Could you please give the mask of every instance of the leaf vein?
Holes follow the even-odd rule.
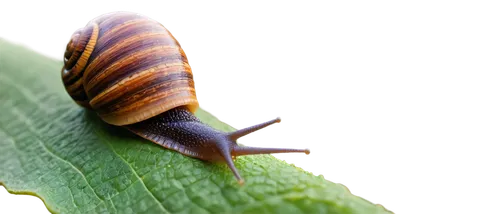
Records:
[[[25,116],[23,112],[18,111],[17,113],[19,113],[16,115],[24,117],[22,121],[31,122],[28,124],[26,124],[30,132],[34,133],[36,137],[36,141],[48,154],[57,159],[67,164],[72,168],[78,173],[80,174],[86,183],[91,189],[95,196],[101,200],[102,203],[103,199],[98,195],[97,195],[95,191],[88,181],[85,175],[75,166],[70,162],[59,156],[52,151],[47,148],[47,147],[39,137],[38,133],[34,130],[33,129],[31,125],[32,124],[31,119]],[[10,138],[14,141],[16,140],[14,139],[12,135]],[[5,133],[5,130],[2,131]]]
[[[145,189],[148,194],[157,202],[160,207],[165,213],[169,213],[166,208],[158,199],[148,188],[145,184],[141,177],[139,176],[135,170],[121,155],[116,152],[114,148],[109,141],[105,137],[101,137],[105,140],[104,141],[117,156],[130,168],[133,174],[134,174]],[[99,135],[101,135],[97,132],[95,132]]]
[[[111,204],[113,209],[114,209],[115,213],[119,213],[118,212],[114,203],[112,199],[111,201],[111,198],[107,199],[109,200]]]
[[[66,163],[80,174],[83,178],[86,183],[90,188],[97,198],[98,197],[102,202],[104,200],[98,195],[97,195],[95,191],[88,181],[85,175],[77,168],[70,162],[66,160],[61,157],[60,157],[51,151],[44,145],[42,141],[38,140],[37,141],[44,149],[49,154],[54,157]]]

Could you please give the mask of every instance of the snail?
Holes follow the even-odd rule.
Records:
[[[208,161],[225,161],[240,184],[245,183],[234,165],[233,158],[244,155],[299,152],[309,154],[309,149],[265,148],[241,146],[236,143],[237,139],[250,133],[279,122],[280,118],[229,133],[217,130],[201,122],[194,114],[199,105],[196,96],[192,72],[185,53],[178,42],[163,25],[143,15],[127,12],[117,12],[102,15],[92,20],[84,27],[76,31],[71,37],[64,54],[64,65],[61,71],[62,80],[66,90],[72,99],[81,106],[95,111],[102,120],[112,125],[124,127],[137,135],[162,146],[188,156]]]

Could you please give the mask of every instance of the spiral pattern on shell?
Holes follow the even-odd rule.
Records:
[[[95,110],[104,121],[116,125],[125,125],[142,121],[179,106],[187,106],[193,113],[198,106],[194,85],[193,75],[186,56],[180,45],[170,32],[159,23],[144,16],[132,13],[120,12],[118,13],[106,14],[91,21],[83,28],[78,30],[73,34],[64,54],[64,66],[62,70],[62,79],[67,92],[79,105]]]

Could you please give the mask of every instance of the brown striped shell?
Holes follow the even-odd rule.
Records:
[[[192,72],[185,54],[180,45],[167,29],[157,22],[144,16],[133,13],[121,12],[117,13],[106,14],[91,21],[85,27],[78,30],[73,34],[64,54],[64,66],[62,70],[62,79],[66,90],[77,104],[95,110],[102,119],[108,123],[116,125],[127,125],[148,119],[176,107],[186,106],[193,112],[198,108],[198,102],[196,97]]]

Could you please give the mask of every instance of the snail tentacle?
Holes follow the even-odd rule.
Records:
[[[308,154],[310,153],[309,149],[301,149],[279,148],[267,148],[255,147],[237,146],[233,148],[232,155],[234,156],[238,156],[254,154],[260,154],[283,153],[303,153]],[[278,118],[259,124],[246,128],[235,131],[227,134],[232,141],[236,141],[239,138],[246,135],[266,127],[275,123],[280,123],[282,119]]]
[[[275,119],[253,126],[235,131],[229,134],[229,136],[232,140],[236,140],[241,137],[256,131],[260,129],[264,128],[275,123],[277,123],[281,122],[281,119],[279,117]]]

